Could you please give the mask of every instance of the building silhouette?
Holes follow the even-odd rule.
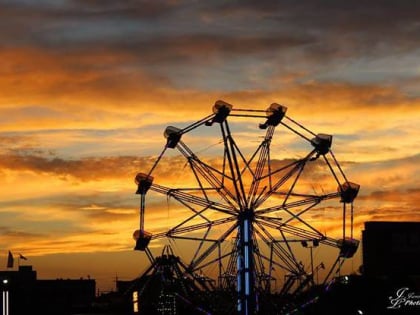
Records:
[[[0,271],[0,283],[3,292],[8,291],[9,315],[46,314],[62,315],[73,314],[84,314],[153,315],[175,315],[203,314],[222,315],[235,313],[227,291],[208,290],[193,286],[179,259],[169,251],[156,258],[154,262],[143,275],[130,281],[116,281],[117,291],[95,297],[96,280],[86,279],[63,279],[47,280],[37,279],[37,275],[31,266],[20,266],[17,271]],[[261,309],[258,314],[345,315],[411,315],[420,314],[420,222],[373,222],[366,222],[362,235],[362,265],[358,273],[337,276],[325,286],[315,286],[302,295],[295,297],[296,308],[290,307],[284,314]],[[402,304],[398,307],[393,308],[392,299],[398,297],[399,292],[403,292],[412,304]],[[279,305],[284,305],[284,301],[274,295],[270,297]]]
[[[89,311],[95,299],[96,287],[96,282],[92,279],[63,279],[47,280],[37,279],[37,272],[30,266],[19,266],[19,269],[15,271],[0,271],[0,276],[2,291],[7,292],[7,302],[4,298],[0,301],[2,311],[7,306],[9,315],[44,314],[64,314],[72,314]]]
[[[420,277],[420,222],[393,222],[371,221],[365,223],[365,228],[362,233],[363,245],[363,272],[366,276],[373,277],[402,278],[416,278]]]

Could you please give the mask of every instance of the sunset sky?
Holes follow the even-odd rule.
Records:
[[[168,125],[183,127],[210,114],[215,100],[222,99],[241,109],[266,109],[273,101],[287,106],[289,116],[316,132],[334,135],[333,150],[350,180],[362,186],[355,204],[355,236],[360,237],[363,222],[371,220],[420,221],[420,0],[350,1],[214,1],[2,0],[0,4],[0,248],[1,268],[5,268],[8,250],[23,254],[38,273],[38,278],[77,278],[90,276],[97,279],[99,290],[110,290],[114,276],[128,280],[142,272],[146,259],[145,254],[133,251],[132,233],[138,226],[138,197],[133,179],[137,172],[147,172],[165,143],[163,132]],[[165,226],[171,226],[165,202]],[[202,146],[212,145],[212,139],[204,137]],[[284,152],[295,158],[293,147]]]

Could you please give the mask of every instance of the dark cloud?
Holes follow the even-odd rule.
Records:
[[[0,47],[14,46],[27,47],[43,47],[64,52],[72,47],[77,50],[80,44],[96,42],[111,39],[116,36],[125,37],[137,29],[136,25],[138,20],[149,22],[169,14],[173,5],[169,2],[159,1],[155,2],[143,1],[66,1],[58,5],[53,2],[33,3],[26,3],[13,2],[0,4],[0,27],[9,31],[0,33],[1,42]]]
[[[221,55],[232,54],[238,57],[257,51],[264,51],[272,57],[285,50],[292,52],[295,47],[299,47],[298,55],[327,61],[332,57],[339,58],[376,52],[403,51],[417,47],[417,34],[419,33],[420,3],[411,1],[373,1],[366,3],[350,3],[330,1],[281,1],[244,1],[237,2],[215,1],[205,4],[188,1],[175,2],[171,1],[152,2],[148,1],[71,1],[60,6],[54,5],[3,4],[1,11],[4,26],[9,25],[10,32],[3,32],[9,42],[52,45],[57,49],[61,47],[76,49],[100,45],[106,49],[128,49],[141,60],[152,61],[153,51],[157,60],[180,61],[188,62],[188,58],[183,59],[180,57],[208,56],[216,52]],[[160,34],[171,33],[170,29],[177,29],[170,37]],[[161,28],[166,29],[164,33],[159,32]]]
[[[45,234],[38,233],[34,233],[26,232],[18,230],[11,229],[10,227],[0,226],[0,235],[5,239],[1,240],[3,241],[8,238],[11,239],[26,239],[31,238],[29,239],[38,238],[44,238]]]
[[[58,157],[55,155],[49,155],[35,149],[29,150],[13,150],[9,153],[0,156],[0,169],[7,169],[17,171],[29,171],[40,174],[44,173],[53,175],[63,180],[90,181],[110,179],[132,178],[134,184],[134,177],[139,172],[146,172],[150,170],[157,157],[112,156],[104,157],[91,157],[76,159],[66,159]],[[186,164],[186,159],[176,157],[168,157],[161,160],[159,167],[155,172],[162,178],[171,178],[183,175]]]
[[[49,95],[57,95],[58,91],[65,93],[89,94],[90,89],[105,86],[120,90],[120,94],[129,98],[128,90],[146,91],[155,86],[206,88],[230,89],[264,87],[277,77],[300,83],[315,75],[318,79],[351,81],[363,77],[368,81],[393,82],[399,86],[401,80],[413,79],[414,73],[407,73],[401,77],[385,64],[384,75],[376,74],[376,69],[363,70],[364,64],[386,56],[400,56],[402,61],[406,55],[415,54],[418,47],[420,1],[379,1],[364,3],[351,3],[331,1],[214,1],[210,2],[180,1],[69,1],[58,4],[46,1],[38,4],[11,2],[0,4],[0,27],[8,31],[0,33],[0,41],[3,49],[20,47],[33,56],[32,67],[18,62],[10,68],[13,74],[23,70],[22,79],[6,78],[23,84],[26,90],[30,86],[36,89],[40,82],[25,82],[25,72],[37,73],[42,77],[54,74],[51,80],[42,80],[50,83]],[[350,62],[361,62],[360,68],[352,68],[353,73],[345,74],[342,67]],[[37,52],[56,63],[40,62]],[[415,88],[411,87],[410,93],[416,95]]]
[[[236,1],[222,2],[215,6],[209,5],[208,9],[216,15],[237,16],[257,19],[262,23],[266,20],[274,20],[278,22],[278,28],[311,34],[317,34],[319,39],[339,39],[340,36],[344,41],[339,41],[339,45],[348,41],[347,49],[352,47],[357,50],[360,43],[372,49],[372,45],[389,44],[395,41],[407,47],[392,47],[396,49],[408,48],[408,46],[417,45],[416,35],[419,29],[418,21],[420,17],[420,1],[405,0],[396,2],[391,0],[377,0],[366,2],[316,1],[281,1],[269,0],[267,1]],[[332,42],[325,50],[326,53],[337,42]],[[327,45],[327,40],[322,42]]]
[[[418,214],[418,209],[412,209],[412,213],[408,211],[403,214],[395,215],[391,214],[393,213],[388,213],[388,211],[382,209],[381,211],[370,217],[369,221],[399,221],[416,222],[420,222],[420,214]]]
[[[278,34],[274,36],[260,36],[245,34],[241,36],[225,34],[218,34],[195,33],[191,34],[168,36],[159,36],[145,40],[122,40],[111,44],[112,47],[133,53],[133,55],[138,54],[138,62],[145,64],[152,62],[161,62],[166,63],[181,62],[188,63],[202,61],[203,55],[210,59],[219,57],[232,58],[251,56],[269,51],[274,51],[284,49],[290,49],[304,45],[313,42],[312,38],[308,36],[300,36],[296,34]]]
[[[420,201],[420,188],[411,188],[407,189],[400,189],[380,190],[376,190],[366,195],[361,196],[357,199],[364,200],[374,200],[378,201],[382,203],[391,202],[395,202],[400,203],[405,206],[412,206],[417,208]],[[372,212],[378,212],[376,210]]]
[[[63,1],[58,4],[53,1],[41,1],[36,3],[15,1],[0,4],[1,10],[0,16],[6,18],[13,16],[30,21],[48,20],[51,21],[66,21],[66,19],[73,19],[81,21],[85,19],[114,18],[120,17],[136,19],[153,19],[171,14],[173,10],[177,9],[176,3],[169,1],[155,1],[139,0],[133,1],[127,0],[123,1],[93,0],[70,0]]]
[[[11,135],[1,135],[0,133],[0,149],[5,150],[9,150],[13,147],[17,145],[21,148],[25,148],[29,151],[33,144],[33,140],[31,136],[21,134]]]
[[[134,157],[116,157],[94,158],[87,158],[79,160],[67,160],[57,157],[50,158],[38,155],[20,154],[2,155],[0,165],[1,168],[17,170],[29,170],[38,173],[51,173],[65,180],[67,176],[71,176],[83,181],[91,180],[95,180],[107,178],[116,178],[128,176],[136,174],[136,165],[141,165],[144,163],[139,163],[138,159]],[[145,162],[148,163],[146,158]]]
[[[399,173],[394,171],[401,167],[405,169],[410,169],[414,168],[419,165],[420,159],[420,153],[416,152],[416,150],[413,150],[412,154],[401,158],[388,159],[383,161],[379,161],[367,162],[358,164],[358,167],[368,169],[375,172],[378,172],[382,170],[386,170],[390,172],[390,175],[394,177],[403,176],[403,174],[397,174]],[[413,181],[417,179],[417,177],[413,177]]]
[[[94,222],[108,222],[110,223],[116,221],[124,221],[135,222],[135,221],[138,217],[138,212],[133,209],[128,209],[128,211],[124,212],[120,211],[116,212],[111,209],[107,209],[103,210],[92,210],[87,213],[86,214],[86,218],[93,221]]]
[[[179,7],[178,6],[177,1],[158,1],[136,0],[126,0],[120,1],[104,0],[106,1],[98,0],[72,0],[68,2],[71,3],[70,7],[78,14],[83,13],[89,16],[100,17],[116,17],[120,16],[125,18],[142,19],[154,19],[164,17],[170,14]]]

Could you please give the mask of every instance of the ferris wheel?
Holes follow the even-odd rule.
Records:
[[[326,134],[316,134],[287,115],[285,106],[273,102],[267,110],[236,109],[231,104],[219,100],[215,104],[211,114],[183,128],[168,126],[164,132],[166,142],[161,153],[154,161],[151,170],[137,174],[135,181],[138,186],[136,193],[140,195],[140,216],[139,229],[133,234],[136,241],[135,249],[146,252],[150,260],[155,259],[148,245],[163,238],[175,243],[182,253],[181,257],[186,263],[186,270],[198,278],[204,274],[215,279],[215,288],[236,291],[236,307],[238,314],[254,314],[259,308],[258,296],[275,292],[279,295],[295,294],[313,285],[325,283],[335,270],[339,269],[345,260],[352,257],[358,248],[359,241],[353,238],[353,202],[359,192],[359,185],[348,180],[331,149],[333,136]],[[150,217],[149,206],[155,211],[157,205],[165,208],[164,198],[169,206],[170,227],[149,224],[150,230],[146,230],[145,225]]]

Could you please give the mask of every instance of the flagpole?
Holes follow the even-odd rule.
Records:
[[[20,269],[20,261],[22,260],[26,260],[24,261],[29,260],[27,258],[20,253],[19,252],[18,259],[18,266]]]

